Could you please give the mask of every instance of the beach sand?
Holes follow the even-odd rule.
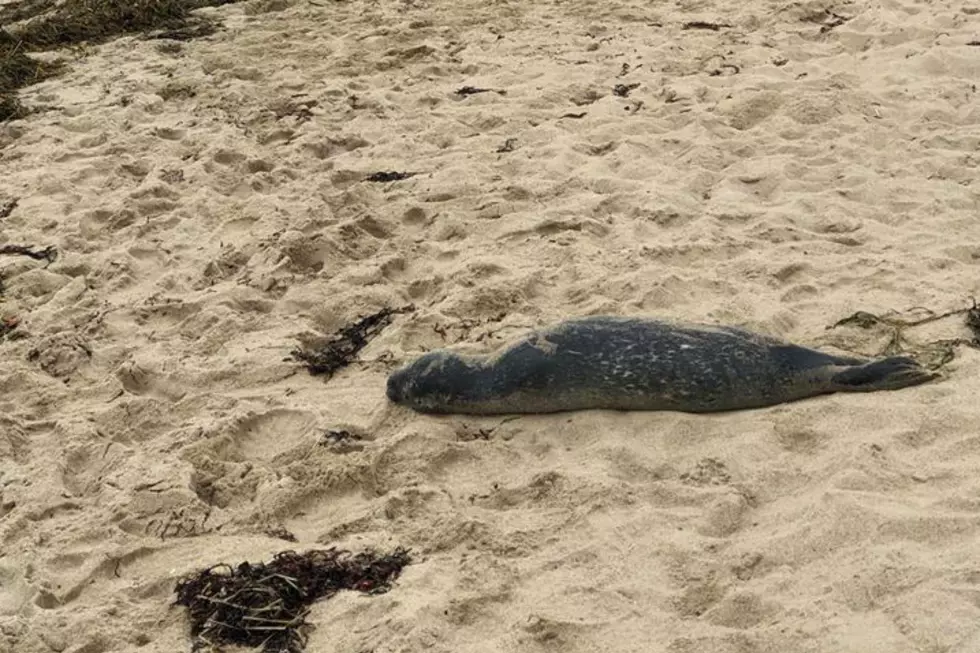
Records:
[[[123,37],[72,59],[67,73],[23,90],[24,105],[49,109],[0,127],[0,200],[19,200],[0,224],[0,243],[58,247],[57,262],[2,256],[0,317],[18,319],[21,338],[0,342],[0,650],[21,653],[191,650],[186,611],[172,604],[177,577],[220,562],[260,562],[285,549],[409,547],[414,559],[387,594],[343,592],[312,607],[309,651],[367,652],[974,653],[980,650],[980,355],[962,346],[938,382],[894,392],[830,396],[759,410],[717,415],[586,412],[515,419],[422,416],[386,403],[384,380],[393,367],[437,346],[487,349],[567,317],[603,313],[738,324],[808,345],[874,354],[887,342],[887,329],[826,328],[856,311],[962,308],[979,289],[980,5],[919,0],[602,2],[253,0],[202,11],[225,26],[213,36],[182,42]],[[288,353],[376,310],[409,306],[349,366],[328,379],[310,375]],[[913,342],[970,336],[959,317],[906,332]],[[328,430],[348,430],[363,439],[348,447],[322,445]],[[381,170],[417,173],[405,180],[377,184],[365,178]]]

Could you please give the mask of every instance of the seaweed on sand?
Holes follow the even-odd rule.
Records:
[[[331,597],[341,590],[354,590],[376,595],[386,592],[411,560],[408,550],[399,548],[388,554],[366,551],[353,556],[348,552],[332,548],[299,553],[288,551],[278,553],[269,564],[242,562],[236,566],[220,564],[186,576],[177,582],[175,603],[187,607],[195,649],[232,644],[261,648],[266,652],[300,653],[305,646],[311,625],[306,619],[310,606],[318,600]]]
[[[27,113],[16,96],[17,90],[58,73],[64,67],[56,63],[45,63],[27,54],[86,43],[102,43],[122,35],[139,33],[177,39],[188,39],[213,33],[216,28],[214,22],[207,18],[193,15],[193,11],[203,7],[229,4],[240,0],[66,0],[57,6],[45,0],[36,0],[29,3],[21,3],[0,11],[0,122],[22,117]],[[14,30],[5,29],[10,23],[25,21]]]
[[[939,313],[924,307],[911,308],[909,312],[919,317],[903,317],[894,310],[881,316],[865,311],[859,311],[830,325],[826,329],[835,329],[842,326],[853,326],[864,330],[877,329],[883,330],[887,336],[887,341],[877,354],[881,356],[908,355],[918,358],[926,359],[926,366],[932,369],[939,369],[954,359],[956,347],[961,345],[980,349],[980,309],[975,300],[970,300],[972,305]],[[939,339],[916,345],[909,341],[905,334],[908,329],[959,315],[964,315],[964,324],[970,332],[971,338],[951,338]]]
[[[303,362],[312,375],[331,375],[336,371],[350,364],[361,350],[389,324],[395,314],[413,311],[413,306],[399,309],[386,308],[360,319],[354,323],[343,327],[336,332],[329,341],[317,348],[294,349],[290,354],[293,359]]]

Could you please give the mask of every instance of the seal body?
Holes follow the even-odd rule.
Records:
[[[922,383],[938,377],[907,356],[870,360],[833,355],[733,327],[695,324],[685,325],[649,319],[600,316],[572,319],[548,329],[536,331],[488,356],[472,356],[441,350],[430,352],[390,375],[386,395],[393,402],[427,413],[505,414],[510,413],[543,413],[590,409],[633,410],[667,410],[700,413],[763,407],[829,393],[897,389]]]

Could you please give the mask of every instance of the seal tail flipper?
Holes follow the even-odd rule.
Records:
[[[831,380],[838,391],[857,392],[898,389],[921,384],[938,378],[940,375],[923,367],[910,357],[892,357],[846,368],[834,375]]]

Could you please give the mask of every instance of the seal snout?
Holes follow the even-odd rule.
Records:
[[[402,390],[398,372],[396,371],[390,375],[387,381],[386,394],[389,400],[394,403],[399,403],[403,398]]]

